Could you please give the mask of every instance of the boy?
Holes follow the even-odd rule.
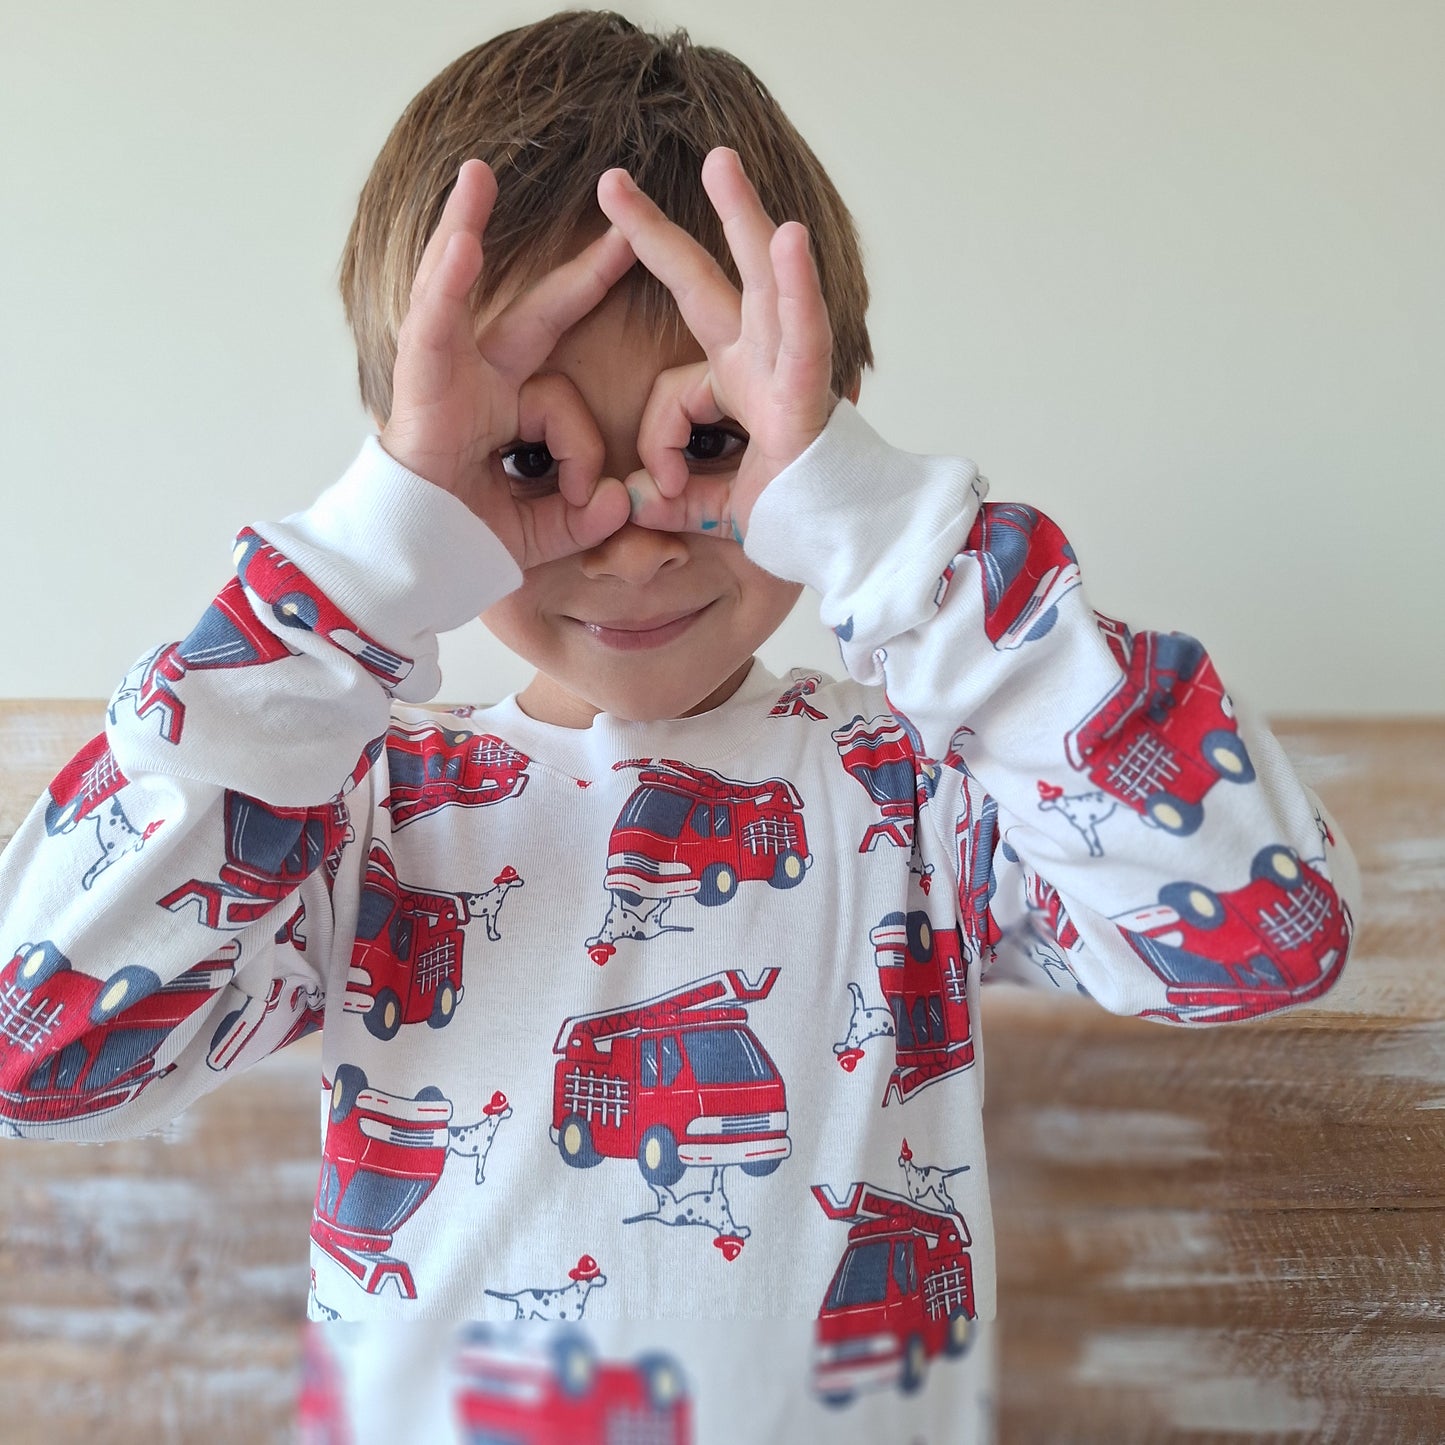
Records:
[[[349,237],[341,282],[377,436],[308,511],[240,533],[234,577],[188,636],[143,658],[110,701],[106,730],[50,785],[0,865],[0,1108],[15,1135],[100,1139],[153,1130],[234,1071],[323,1027],[322,1159],[313,1218],[310,1318],[353,1322],[336,1357],[356,1439],[497,1438],[519,1410],[584,1439],[577,1412],[614,1413],[639,1440],[985,1440],[995,1275],[982,1140],[981,976],[1063,969],[1106,1008],[1189,1025],[1244,1019],[1319,996],[1344,965],[1356,892],[1349,852],[1266,730],[1239,717],[1200,644],[1180,634],[1129,630],[1088,607],[1073,551],[1053,522],[1024,505],[991,502],[973,463],[894,450],[857,413],[867,293],[850,218],[814,157],[752,74],[729,56],[646,35],[611,13],[567,13],[496,38],[451,65],[413,101],[378,158]],[[435,636],[475,615],[538,671],[515,697],[453,714],[414,708],[439,690]],[[772,677],[753,657],[810,582],[848,675]]]

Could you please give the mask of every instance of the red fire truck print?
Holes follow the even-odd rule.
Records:
[[[503,897],[524,882],[512,867],[504,868],[486,893],[449,893],[423,889],[399,882],[392,857],[380,841],[371,842],[342,1009],[363,1015],[368,1030],[379,1039],[390,1040],[404,1023],[425,1022],[435,1029],[449,1024],[463,996],[464,926],[478,916],[486,918],[488,938],[498,942],[497,915]]]
[[[371,1087],[364,1072],[356,1065],[340,1064],[330,1089],[330,1107],[311,1233],[312,1240],[369,1294],[379,1294],[391,1280],[404,1300],[417,1298],[415,1285],[408,1263],[388,1253],[394,1235],[415,1213],[440,1179],[447,1156],[452,1105],[439,1088],[427,1085],[414,1097],[396,1095]]]
[[[829,1406],[845,1406],[861,1392],[896,1385],[906,1394],[921,1389],[929,1361],[941,1356],[960,1357],[968,1348],[976,1312],[967,1226],[955,1212],[935,1210],[865,1183],[855,1183],[840,1197],[827,1186],[813,1186],[813,1194],[828,1218],[849,1224],[848,1243],[828,1288],[815,1327],[813,1389]]]
[[[770,1175],[791,1152],[784,1080],[749,1024],[747,1005],[768,998],[781,970],[770,966],[755,983],[739,970],[722,971],[630,1007],[565,1020],[556,1039],[551,1137],[569,1166],[589,1169],[606,1158],[635,1159],[647,1184],[671,1189],[690,1167],[718,1168],[736,1165],[753,1177]]]
[[[982,580],[985,631],[996,650],[1010,650],[1045,636],[1056,622],[1059,601],[1080,585],[1080,574],[1073,549],[1054,522],[1032,507],[1011,503],[987,503],[982,506],[968,538],[968,550],[976,555]]]
[[[882,1103],[904,1102],[932,1083],[973,1066],[975,1055],[967,993],[968,956],[958,927],[935,932],[925,911],[887,914],[871,932],[879,985],[888,1012],[865,1006],[859,985],[849,982],[853,1005],[847,1036],[832,1047],[841,1067],[851,1073],[863,1056],[866,1040],[891,1033],[894,1039],[895,1064],[885,1088]]]
[[[899,848],[913,848],[920,776],[915,766],[915,746],[909,735],[910,725],[894,713],[865,721],[859,714],[831,733],[844,768],[879,808],[882,820],[867,827],[858,849],[859,853],[871,852],[881,838]]]
[[[86,744],[50,784],[45,819],[47,834],[53,836],[72,833],[86,818],[94,822],[100,854],[82,878],[82,888],[89,890],[105,870],[125,856],[139,851],[162,825],[163,819],[152,820],[142,829],[135,828],[128,818],[117,795],[127,784],[103,732]]]
[[[488,1288],[484,1293],[512,1305],[515,1320],[538,1320],[556,1322],[578,1322],[584,1317],[587,1300],[592,1290],[605,1287],[607,1280],[594,1257],[585,1253],[568,1273],[570,1284],[551,1287],[531,1287],[508,1293]]]
[[[663,921],[668,908],[678,897],[694,897],[701,906],[720,906],[735,897],[740,883],[761,881],[781,890],[800,884],[812,862],[802,816],[803,803],[793,785],[780,777],[754,782],[731,780],[711,770],[666,760],[632,760],[614,763],[614,770],[639,769],[638,784],[618,816],[610,837],[605,885],[613,900],[601,930],[585,944],[593,961],[601,966],[614,956],[619,939],[649,940],[670,931],[691,931]]]
[[[138,719],[156,715],[161,739],[178,745],[184,728],[185,708],[174,687],[190,672],[249,667],[279,660],[296,654],[258,619],[239,578],[232,578],[215,598],[192,631],[181,641],[159,649],[129,674],[109,706],[109,721],[115,723],[120,702],[131,701]]]
[[[291,1026],[267,1052],[276,1052],[297,1040],[321,1029],[324,1016],[324,992],[317,986],[280,977],[272,977],[264,994],[245,996],[243,1002],[226,1014],[214,1032],[206,1060],[208,1066],[217,1071],[224,1071],[232,1066],[266,1021],[286,1000],[285,1012],[292,1020]]]
[[[295,1445],[352,1445],[353,1440],[347,1410],[344,1378],[332,1348],[336,1333],[309,1323],[303,1330],[300,1387],[297,1400]]]
[[[826,714],[806,700],[815,694],[822,681],[822,674],[810,673],[797,678],[780,696],[768,715],[775,717],[802,717],[815,721],[826,720]]]
[[[1081,946],[1081,939],[1076,927],[1068,915],[1056,888],[1026,864],[1023,870],[1025,902],[1030,912],[1036,915],[1048,935],[1055,939],[1067,954]],[[1017,854],[1012,854],[1011,861],[1017,861]]]
[[[394,653],[362,631],[293,563],[266,542],[249,527],[238,535],[233,554],[238,578],[250,592],[270,608],[274,618],[282,627],[317,634],[354,657],[366,671],[379,680],[390,692],[412,672],[413,660]]]
[[[528,781],[529,757],[493,736],[444,727],[434,721],[411,727],[394,727],[387,736],[386,748],[390,790],[382,803],[390,812],[394,831],[449,806],[470,807],[488,806],[521,794]]]
[[[1163,830],[1182,836],[1194,833],[1202,823],[1204,795],[1220,780],[1247,785],[1256,775],[1238,730],[1233,706],[1201,644],[1182,633],[1141,632],[1132,636],[1129,659],[1123,678],[1065,739],[1067,759],[1099,788]]]
[[[504,1326],[471,1323],[460,1338],[454,1364],[454,1415],[463,1445],[692,1445],[691,1401],[686,1380],[677,1362],[665,1353],[645,1353],[630,1363],[601,1360],[589,1335],[571,1328],[548,1331],[544,1339]]]
[[[26,1123],[44,1124],[93,1117],[131,1102],[152,1082],[175,1071],[175,1062],[157,1068],[156,1056],[168,1037],[230,982],[240,948],[232,941],[167,984],[145,965],[125,965],[103,980],[79,971],[51,940],[22,944],[0,974],[0,1035],[7,1047],[0,1054],[0,1095],[6,1116],[19,1128]]]
[[[329,886],[336,879],[343,849],[352,836],[347,809],[340,800],[309,808],[273,807],[243,793],[227,790],[224,795],[225,861],[215,882],[193,878],[158,900],[158,905],[175,912],[195,902],[200,923],[210,929],[240,929],[258,921],[320,868]]]
[[[991,956],[1002,935],[993,915],[992,902],[996,888],[995,849],[998,839],[997,817],[998,805],[993,798],[985,795],[976,816],[974,810],[974,787],[966,784],[962,794],[963,810],[954,823],[958,859],[959,919],[964,941],[975,946],[980,958]]]
[[[1242,1020],[1320,996],[1332,985],[1345,961],[1354,929],[1350,911],[1319,872],[1285,845],[1269,845],[1254,855],[1247,886],[1221,894],[1195,882],[1172,882],[1160,888],[1158,905],[1114,918],[1125,938],[1167,986],[1168,1008],[1152,1011],[1155,1015],[1193,1023],[1218,1023]]]

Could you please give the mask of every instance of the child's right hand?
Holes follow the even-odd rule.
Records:
[[[595,307],[636,260],[630,245],[615,226],[537,283],[478,330],[468,298],[483,265],[482,235],[498,194],[495,176],[485,161],[466,160],[418,267],[398,341],[392,408],[378,439],[386,452],[411,471],[458,497],[489,525],[523,570],[597,545],[628,521],[630,500],[621,480],[600,477],[605,447],[589,410],[570,380],[557,373],[535,375],[563,333]],[[549,496],[514,497],[497,452],[515,441],[542,442],[559,464],[559,485]]]

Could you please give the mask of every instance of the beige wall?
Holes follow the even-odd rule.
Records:
[[[1188,630],[1204,639],[1237,692],[1270,712],[1419,712],[1445,709],[1437,561],[1445,536],[1445,441],[1439,421],[1445,288],[1442,283],[1445,10],[1430,0],[1130,0],[783,5],[774,0],[677,0],[630,16],[676,25],[747,58],[809,137],[859,218],[872,270],[877,371],[864,380],[862,412],[901,448],[972,455],[1004,497],[1050,510],[1076,541],[1095,606],[1139,625]],[[448,60],[493,32],[549,12],[551,5],[344,0],[31,4],[0,0],[1,418],[6,463],[0,577],[6,648],[0,696],[104,696],[137,655],[184,632],[226,575],[230,539],[244,522],[300,508],[347,465],[365,432],[334,275],[352,206],[375,151],[408,98]],[[489,700],[521,684],[527,673],[474,625],[444,640],[445,698]],[[836,669],[836,652],[807,599],[764,658]]]

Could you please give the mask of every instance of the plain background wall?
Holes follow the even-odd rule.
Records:
[[[1407,713],[1445,710],[1439,567],[1445,528],[1444,320],[1444,8],[1432,0],[1042,0],[789,4],[768,0],[670,0],[623,13],[737,51],[773,90],[833,174],[863,231],[875,300],[869,316],[879,367],[864,378],[861,411],[895,446],[973,456],[1001,499],[1029,500],[1057,517],[1077,545],[1093,605],[1134,623],[1200,635],[1236,691],[1270,713]],[[106,696],[139,655],[184,633],[227,576],[230,540],[244,523],[301,508],[348,465],[367,429],[334,278],[355,199],[376,152],[409,98],[459,52],[561,6],[364,0],[143,0],[36,5],[0,0],[1,406],[5,466],[0,556],[4,696]],[[444,699],[492,701],[529,674],[475,624],[443,639]],[[764,660],[839,669],[808,594]]]

